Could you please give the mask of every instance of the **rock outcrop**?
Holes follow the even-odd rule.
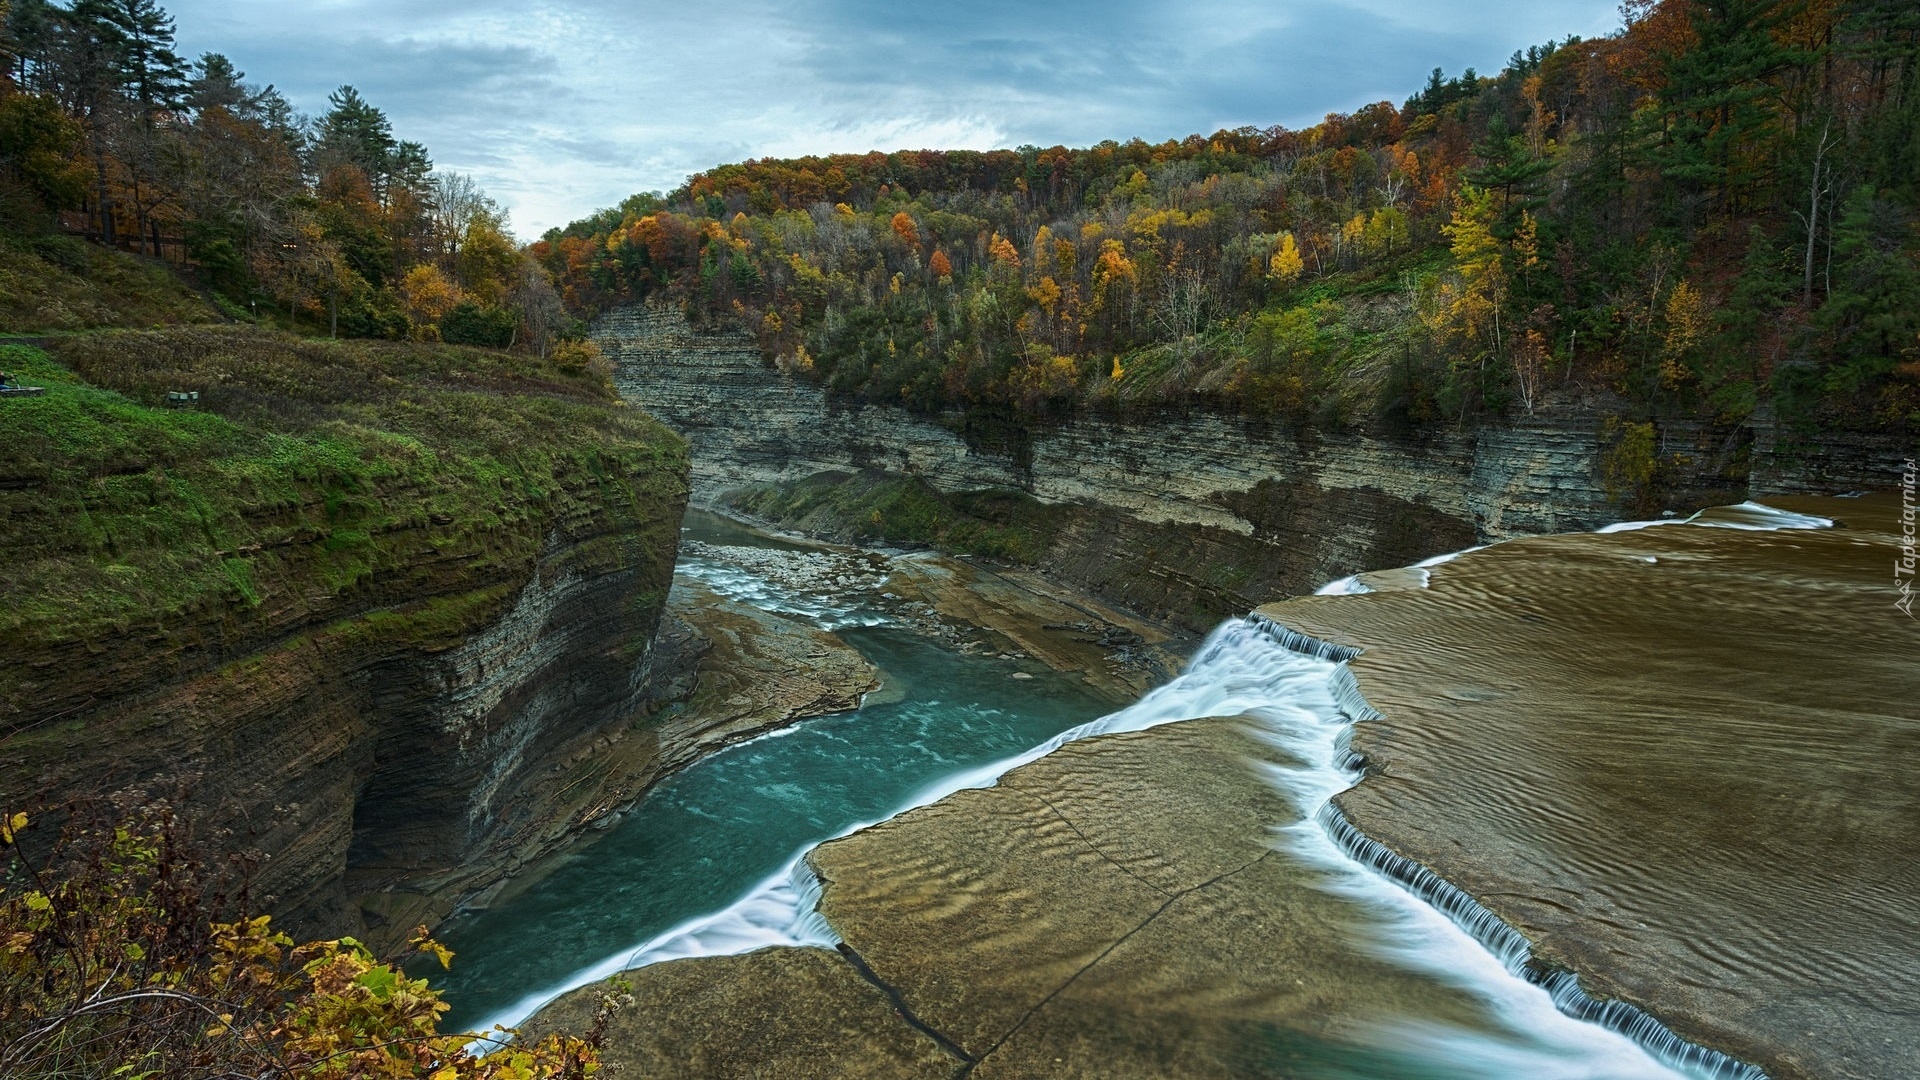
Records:
[[[1368,761],[1368,778],[1336,800],[1360,831],[1466,891],[1528,939],[1537,964],[1576,973],[1589,994],[1642,1006],[1684,1038],[1759,1066],[1774,1080],[1897,1080],[1912,1075],[1920,1031],[1920,782],[1910,764],[1920,740],[1920,707],[1911,696],[1920,628],[1897,607],[1892,570],[1902,546],[1897,496],[1768,500],[1789,510],[1843,520],[1843,528],[1764,531],[1679,524],[1618,533],[1527,538],[1435,567],[1429,586],[1287,601],[1261,611],[1295,629],[1366,650],[1350,664],[1360,692],[1385,718],[1356,725],[1350,747]]]
[[[621,392],[687,436],[692,447],[694,500],[708,505],[749,484],[790,483],[823,473],[887,472],[918,477],[940,491],[1017,488],[1058,509],[1058,527],[1039,565],[1057,576],[1134,610],[1203,631],[1222,618],[1343,576],[1498,539],[1595,527],[1620,516],[1622,506],[1608,491],[1604,459],[1614,440],[1594,410],[1568,405],[1472,431],[1439,431],[1417,442],[1361,433],[1321,433],[1201,412],[1161,415],[1139,423],[1089,415],[1037,432],[1019,446],[962,436],[960,417],[927,418],[887,407],[842,407],[817,387],[766,366],[749,335],[724,328],[694,328],[672,308],[632,306],[601,317],[594,336],[615,363]],[[1900,457],[1892,446],[1868,437],[1818,453],[1795,449],[1764,419],[1747,429],[1671,423],[1658,432],[1672,505],[1690,508],[1765,491],[1887,485]]]
[[[1326,876],[1275,850],[1274,830],[1300,814],[1262,771],[1300,765],[1260,736],[1258,721],[1222,717],[1086,739],[1004,775],[993,788],[967,790],[815,849],[808,857],[824,882],[820,909],[846,941],[839,954],[816,948],[770,948],[743,956],[674,961],[626,973],[635,1001],[615,1014],[606,1060],[656,1077],[1190,1077],[1414,1075],[1393,1053],[1367,1049],[1368,1029],[1384,1015],[1442,1024],[1485,1024],[1465,998],[1433,978],[1404,970],[1353,940],[1350,908],[1323,888]],[[528,1032],[581,1028],[605,989],[596,985],[562,997],[525,1025]]]
[[[333,346],[241,330],[137,335],[59,345],[75,374],[59,370],[39,413],[11,412],[0,458],[0,516],[11,566],[0,638],[0,801],[16,808],[129,790],[176,802],[216,850],[253,852],[252,901],[297,934],[362,934],[384,944],[540,858],[634,792],[595,753],[645,723],[655,698],[649,655],[671,581],[687,488],[685,442],[597,389],[519,375],[503,357],[389,346]],[[179,379],[211,386],[257,356],[260,364],[191,416],[140,406],[140,396]]]

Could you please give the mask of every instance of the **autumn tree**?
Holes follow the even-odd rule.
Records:
[[[244,874],[237,880],[194,839],[165,801],[122,799],[114,803],[78,805],[30,815],[14,806],[0,807],[0,925],[7,932],[0,953],[0,1073],[11,1077],[164,1076],[181,1080],[251,1077],[382,1076],[466,1080],[583,1080],[595,1070],[608,1016],[618,1003],[609,996],[585,1039],[557,1035],[477,1056],[470,1036],[438,1030],[447,1005],[424,978],[413,977],[349,937],[298,944],[248,907]],[[447,965],[453,955],[419,929],[410,944],[419,955]]]
[[[894,235],[907,247],[917,251],[920,242],[917,228],[912,217],[902,210],[894,214],[890,220],[890,228]]]
[[[1269,274],[1284,287],[1289,286],[1298,281],[1305,268],[1305,264],[1293,234],[1289,231],[1281,234],[1275,251],[1269,263]]]

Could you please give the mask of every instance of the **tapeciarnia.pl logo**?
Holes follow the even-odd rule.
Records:
[[[1913,610],[1913,581],[1916,569],[1916,505],[1915,501],[1916,463],[1914,459],[1907,459],[1901,475],[1902,487],[1901,542],[1900,553],[1895,565],[1895,584],[1898,595],[1894,606],[1911,618],[1915,618]]]

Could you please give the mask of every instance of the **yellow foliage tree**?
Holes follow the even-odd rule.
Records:
[[[1031,410],[1051,400],[1069,398],[1077,387],[1078,369],[1073,357],[1056,355],[1050,347],[1041,344],[1027,346],[1022,359],[1011,374],[1010,382],[1014,397],[1021,406]]]
[[[1460,280],[1444,287],[1442,317],[1446,328],[1456,335],[1485,342],[1490,353],[1498,353],[1501,346],[1500,310],[1505,301],[1508,285],[1508,270],[1504,250],[1491,230],[1498,211],[1491,191],[1463,185],[1450,223],[1442,228],[1451,241],[1451,249]]]
[[[1036,232],[1032,245],[1032,260],[1034,272],[1044,276],[1055,273],[1056,255],[1052,232],[1048,226],[1042,225]]]
[[[418,335],[437,324],[446,313],[461,302],[464,297],[458,285],[448,279],[436,265],[424,263],[411,267],[398,285],[408,316]]]
[[[456,268],[464,291],[484,305],[499,305],[512,282],[521,257],[518,247],[505,231],[504,223],[492,215],[478,214],[470,222],[456,259]]]
[[[1367,225],[1367,215],[1363,212],[1358,212],[1340,228],[1339,237],[1343,252],[1351,256],[1363,252]]]
[[[1364,240],[1365,247],[1371,256],[1390,255],[1409,244],[1409,224],[1406,214],[1396,207],[1388,206],[1375,211],[1368,218]]]
[[[1663,336],[1661,366],[1661,382],[1669,389],[1677,388],[1687,375],[1686,355],[1706,338],[1709,328],[1709,312],[1703,293],[1683,279],[1670,292],[1665,307],[1666,330]]]
[[[1060,299],[1062,292],[1059,286],[1051,276],[1043,276],[1036,284],[1027,290],[1027,294],[1047,315],[1052,316],[1056,305]]]
[[[1269,273],[1284,286],[1290,286],[1298,281],[1304,270],[1305,265],[1293,233],[1289,231],[1281,234],[1277,250],[1270,260]]]

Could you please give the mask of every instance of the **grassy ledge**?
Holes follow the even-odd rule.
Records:
[[[0,666],[0,726],[28,711],[21,696],[57,674],[30,669],[130,634],[161,649],[192,641],[232,656],[240,642],[331,625],[346,617],[414,618],[503,581],[524,581],[556,530],[575,541],[568,558],[612,567],[660,554],[623,549],[657,541],[656,508],[685,490],[686,452],[680,437],[618,401],[604,382],[525,356],[439,345],[313,341],[252,327],[189,326],[149,331],[105,331],[54,339],[43,347],[0,345],[0,368],[48,392],[0,406],[0,651],[21,661]],[[167,408],[172,391],[199,392],[198,408]]]

